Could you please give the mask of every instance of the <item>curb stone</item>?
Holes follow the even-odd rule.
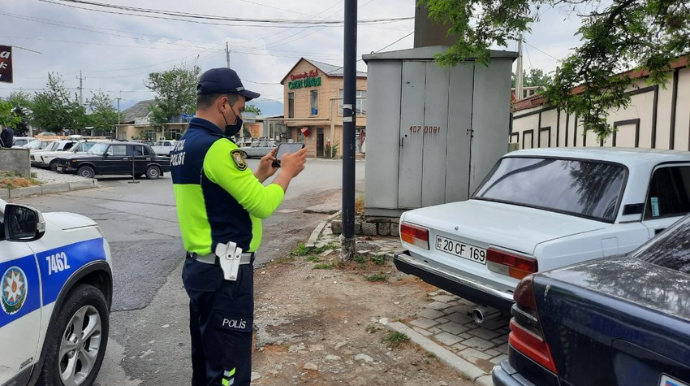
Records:
[[[57,183],[47,184],[36,186],[12,189],[0,189],[0,198],[5,199],[9,199],[24,198],[37,195],[59,193],[71,191],[95,188],[99,187],[97,179],[91,179],[91,180]]]
[[[461,358],[455,354],[437,344],[411,328],[399,322],[392,322],[385,325],[390,329],[406,335],[415,343],[435,355],[442,361],[466,376],[473,382],[483,386],[485,385],[490,386],[494,385],[488,375],[488,383],[485,383],[487,375],[483,370],[471,363]]]

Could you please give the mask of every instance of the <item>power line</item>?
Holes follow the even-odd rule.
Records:
[[[329,20],[289,19],[257,19],[195,14],[182,12],[168,11],[110,4],[78,0],[36,0],[41,2],[97,12],[159,19],[180,21],[203,24],[220,25],[235,25],[247,27],[271,27],[288,28],[333,27],[338,27],[343,25],[344,21],[340,20],[328,21]],[[404,17],[400,18],[389,18],[361,20],[357,23],[363,25],[370,24],[387,23],[410,20],[414,19],[414,17]],[[97,9],[74,5],[75,4],[91,6],[106,9]],[[107,10],[114,9],[119,11]]]
[[[538,48],[526,42],[523,43],[525,44],[548,56],[555,60],[560,61],[562,60],[560,59],[559,59]]]

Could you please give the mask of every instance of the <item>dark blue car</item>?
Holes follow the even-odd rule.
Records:
[[[602,385],[621,386],[690,386],[690,217],[687,216],[628,256],[595,260],[530,276],[521,281],[515,292],[509,340],[509,358],[494,368],[492,376],[495,386],[557,385],[562,386]]]

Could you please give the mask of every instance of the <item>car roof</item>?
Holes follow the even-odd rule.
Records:
[[[519,150],[508,153],[503,157],[532,157],[536,156],[543,157],[598,160],[619,163],[629,166],[633,165],[656,164],[666,162],[676,162],[683,161],[690,162],[690,152],[686,151],[654,149],[624,148],[583,147],[585,148],[539,148]]]

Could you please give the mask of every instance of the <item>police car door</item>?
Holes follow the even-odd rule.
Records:
[[[40,297],[41,291],[36,258],[33,252],[25,242],[10,242],[6,240],[2,218],[2,207],[0,207],[0,260],[0,369],[0,384],[4,384],[13,378],[21,383],[23,378],[30,376],[31,366],[38,357],[38,344],[41,331],[41,316]]]

